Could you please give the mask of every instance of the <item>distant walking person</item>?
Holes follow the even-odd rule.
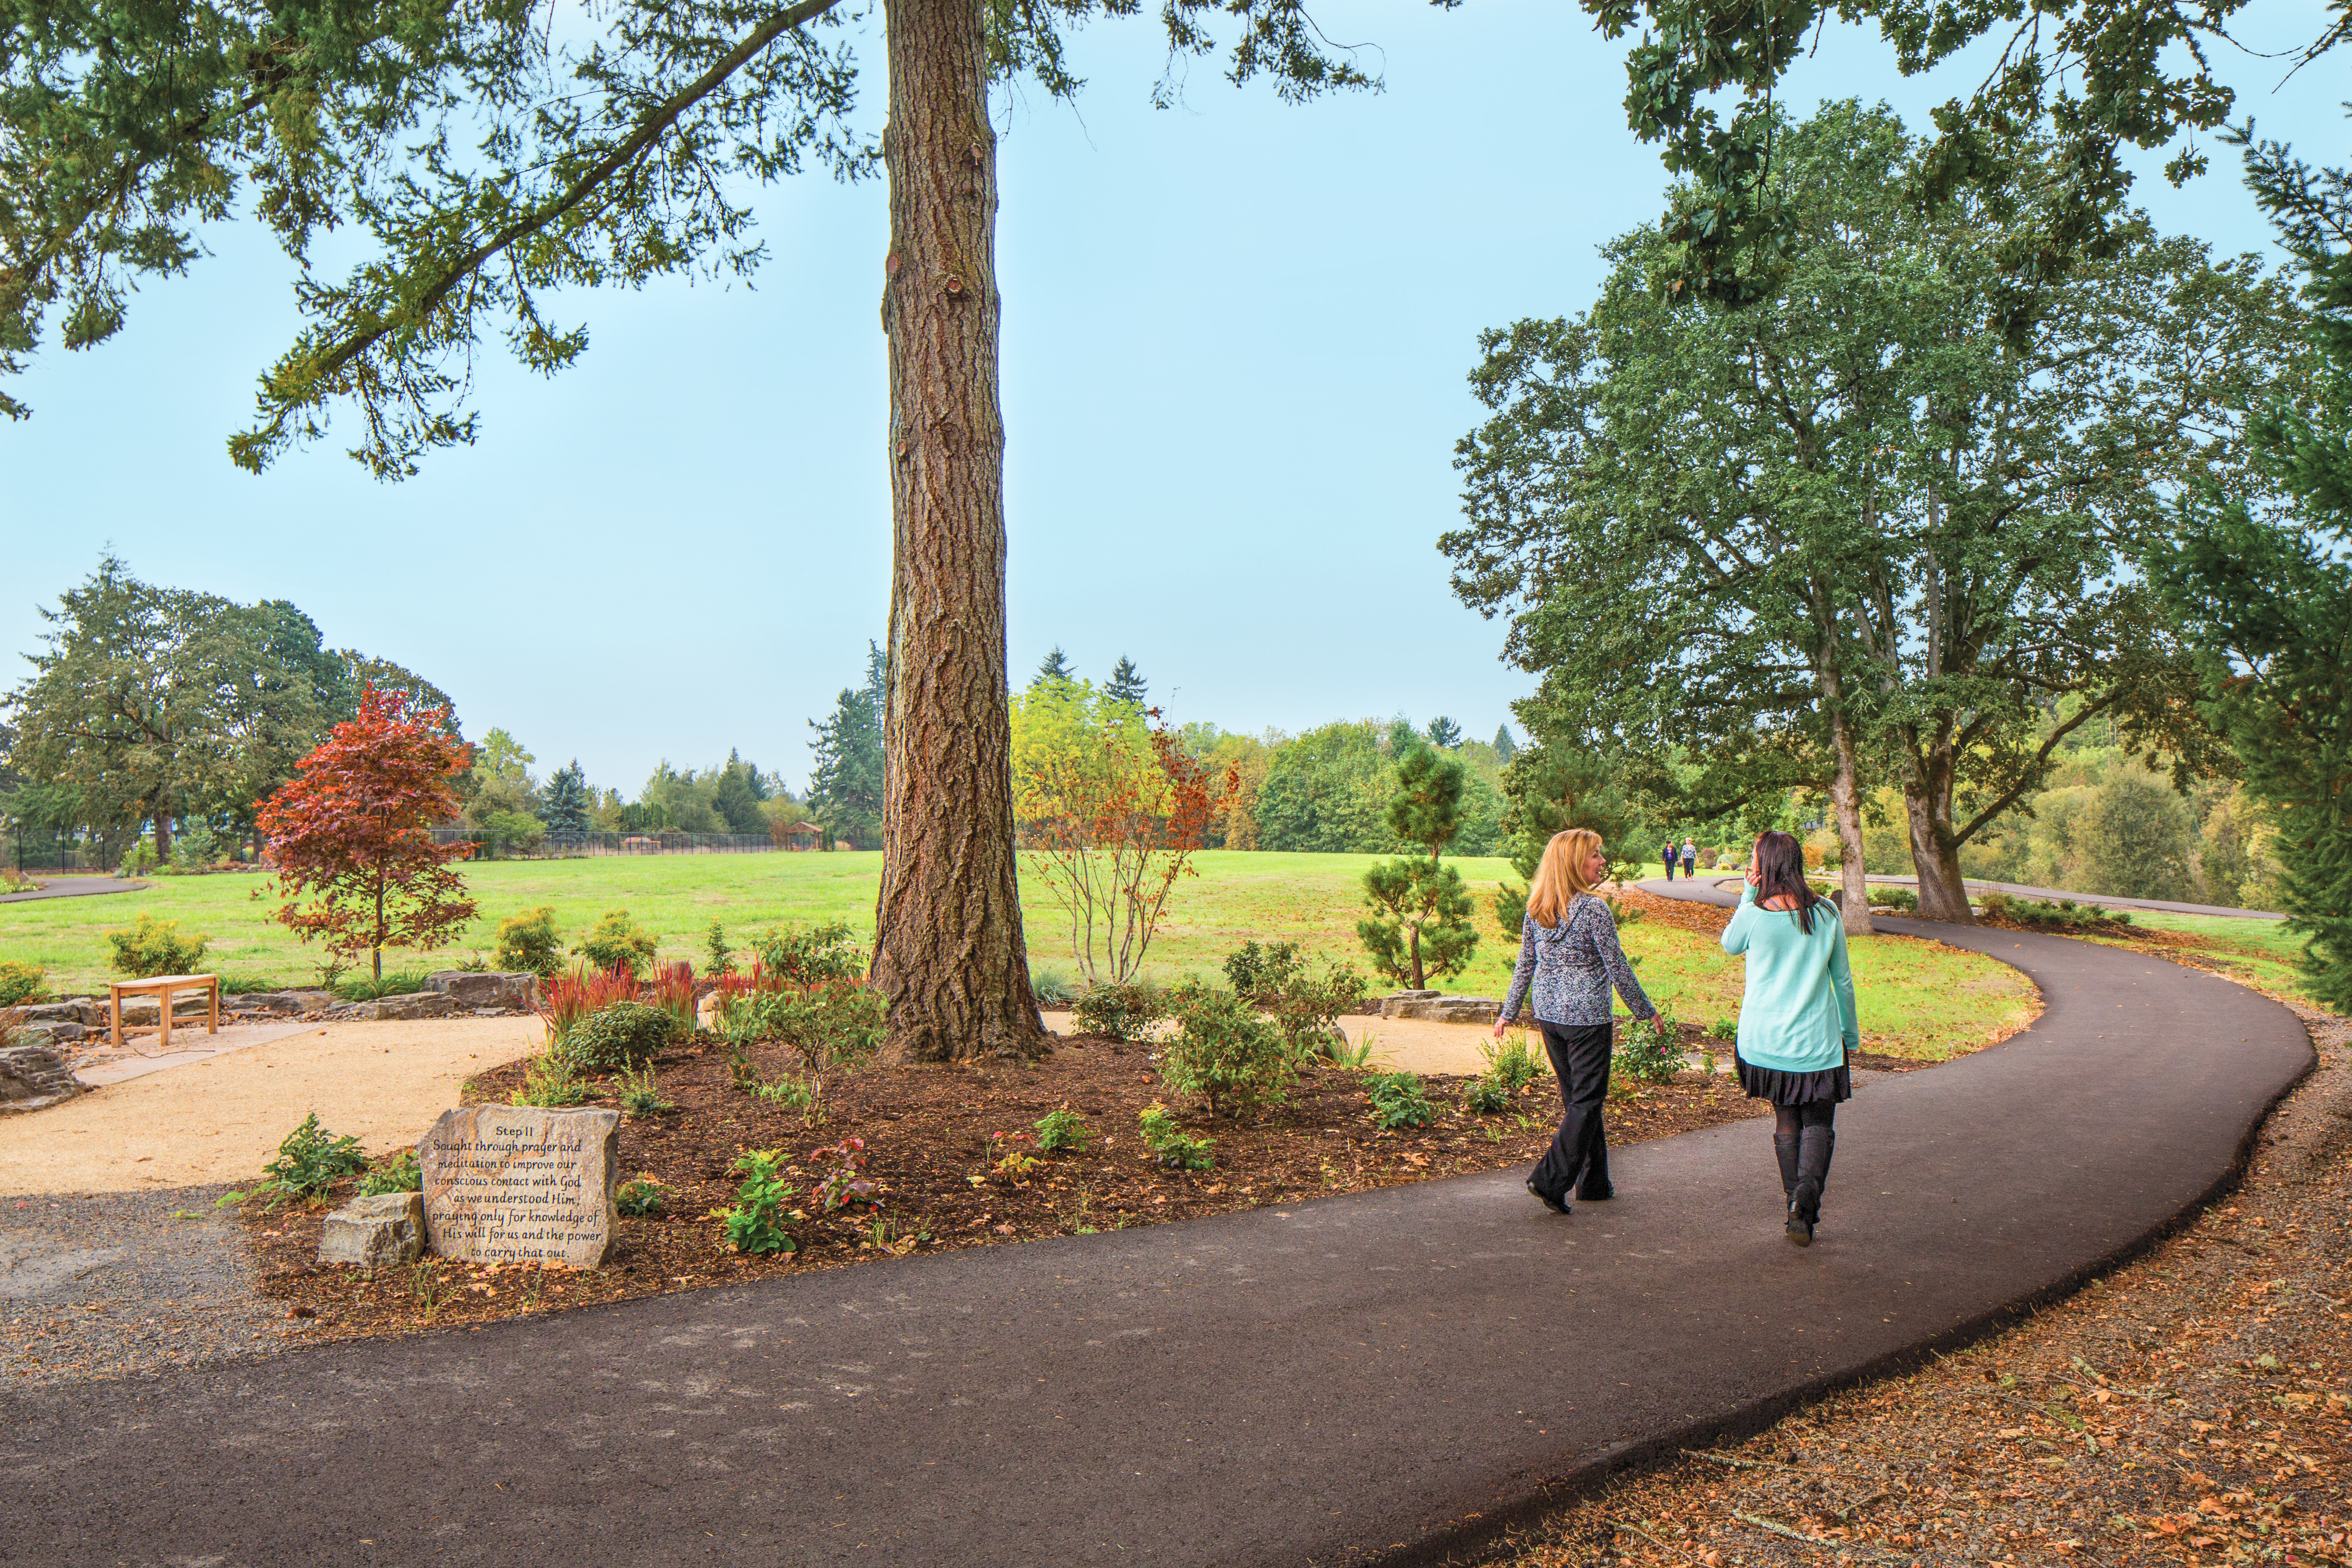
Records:
[[[1663,853],[1665,879],[1669,883],[1674,879],[1678,857],[1678,853],[1675,841],[1670,837],[1664,845]]]
[[[1612,984],[1638,1019],[1657,1016],[1622,953],[1608,905],[1592,891],[1606,876],[1607,861],[1599,835],[1588,829],[1574,828],[1552,836],[1531,881],[1515,975],[1493,1032],[1499,1039],[1533,984],[1533,1007],[1562,1097],[1565,1115],[1553,1142],[1527,1182],[1528,1190],[1554,1213],[1568,1214],[1570,1192],[1587,1202],[1612,1197],[1602,1120],[1612,1056]]]
[[[1694,874],[1697,851],[1694,841],[1686,837],[1681,847],[1680,855],[1683,875],[1686,880],[1691,879]]]
[[[1805,881],[1801,846],[1793,836],[1773,830],[1756,841],[1739,908],[1720,940],[1727,953],[1746,956],[1746,983],[1737,1034],[1737,1070],[1748,1098],[1769,1100],[1775,1107],[1774,1147],[1783,1182],[1788,1240],[1801,1247],[1811,1243],[1833,1149],[1835,1104],[1852,1097],[1848,1056],[1860,1043],[1845,933],[1832,906]]]

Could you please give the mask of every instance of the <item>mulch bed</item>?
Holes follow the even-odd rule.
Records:
[[[2322,1065],[2266,1124],[2243,1186],[2151,1253],[2007,1331],[1910,1375],[1865,1384],[1785,1419],[1762,1435],[1612,1483],[1507,1544],[1497,1556],[1522,1568],[1640,1563],[1643,1568],[1844,1564],[2352,1564],[2352,1024],[2282,996],[2312,1027]]]
[[[1167,1094],[1147,1047],[1086,1037],[1066,1040],[1041,1063],[878,1067],[826,1073],[819,1120],[735,1088],[724,1047],[714,1041],[683,1047],[656,1062],[660,1089],[676,1110],[621,1123],[623,1178],[648,1177],[667,1190],[659,1214],[621,1220],[614,1257],[593,1272],[460,1264],[443,1259],[371,1276],[314,1262],[325,1210],[346,1198],[339,1190],[319,1209],[245,1205],[241,1212],[262,1260],[262,1289],[318,1337],[394,1334],[658,1293],[728,1285],[798,1269],[850,1266],[885,1257],[1129,1227],[1534,1163],[1549,1142],[1559,1113],[1552,1080],[1543,1077],[1506,1113],[1479,1117],[1460,1104],[1468,1079],[1433,1075],[1423,1081],[1437,1120],[1429,1127],[1383,1131],[1373,1123],[1359,1074],[1329,1068],[1302,1076],[1287,1102],[1261,1119],[1215,1120]],[[879,1206],[795,1220],[796,1256],[744,1258],[730,1251],[709,1211],[732,1204],[740,1178],[730,1167],[742,1150],[785,1149],[803,1200],[823,1174],[814,1151],[862,1138]],[[1612,1142],[1630,1145],[1759,1113],[1727,1079],[1686,1071],[1670,1085],[1621,1089],[1608,1110]],[[1002,1135],[1029,1134],[1038,1119],[1066,1105],[1099,1137],[1087,1152],[1044,1158],[1026,1174],[1001,1173]],[[1141,1109],[1165,1100],[1188,1131],[1214,1139],[1215,1168],[1198,1173],[1160,1168],[1136,1132]],[[530,1064],[515,1063],[473,1080],[469,1099],[512,1103]],[[788,1047],[753,1056],[761,1078],[773,1080],[802,1067]]]

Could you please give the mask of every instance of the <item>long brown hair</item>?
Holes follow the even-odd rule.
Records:
[[[1547,928],[1559,926],[1574,898],[1591,891],[1593,885],[1586,879],[1585,868],[1590,857],[1602,848],[1601,837],[1589,828],[1569,828],[1554,835],[1548,842],[1532,881],[1527,906],[1528,913]]]
[[[1790,834],[1771,829],[1759,836],[1754,847],[1759,874],[1757,894],[1759,903],[1780,895],[1796,899],[1795,911],[1801,930],[1810,935],[1812,908],[1825,901],[1805,879],[1802,845]]]

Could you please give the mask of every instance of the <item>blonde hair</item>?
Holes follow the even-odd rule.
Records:
[[[1588,828],[1570,828],[1554,835],[1548,843],[1531,883],[1526,911],[1544,927],[1558,927],[1564,920],[1569,905],[1576,897],[1593,891],[1593,884],[1586,879],[1586,866],[1591,857],[1603,848],[1600,835]]]

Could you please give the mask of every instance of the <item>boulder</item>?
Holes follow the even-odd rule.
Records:
[[[46,1042],[23,1042],[0,1047],[0,1113],[33,1111],[70,1099],[85,1090],[56,1050]]]
[[[57,1002],[23,1006],[18,1009],[19,1016],[27,1023],[68,1023],[87,1028],[103,1026],[107,1018],[104,1003],[93,1004],[82,999],[68,999]]]
[[[54,1020],[39,1020],[25,1023],[19,1026],[19,1032],[26,1036],[36,1036],[53,1044],[79,1041],[89,1032],[79,1022]]]
[[[323,992],[273,992],[269,993],[249,993],[223,998],[224,1008],[245,1012],[258,1012],[285,1016],[295,1015],[331,1004],[333,1000],[331,994]]]
[[[1381,1015],[1384,1018],[1416,1019],[1448,1023],[1493,1024],[1499,1016],[1499,1000],[1491,997],[1444,995],[1433,993],[1408,993],[1384,999]]]
[[[435,972],[426,977],[427,987],[448,996],[455,1002],[467,1008],[501,1007],[522,1011],[535,1010],[538,1005],[538,977],[528,972],[452,971]]]
[[[368,1268],[404,1266],[418,1261],[424,1249],[425,1234],[425,1213],[420,1192],[404,1192],[358,1197],[326,1217],[317,1260],[320,1264],[351,1264]]]
[[[392,995],[336,1009],[330,1016],[339,1021],[404,1021],[450,1016],[461,1009],[451,998],[438,992],[427,991]]]

